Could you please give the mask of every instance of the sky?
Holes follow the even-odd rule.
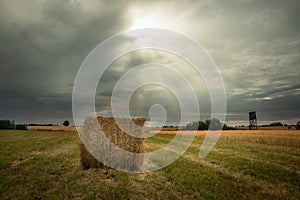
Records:
[[[151,27],[173,30],[191,38],[203,46],[218,68],[223,79],[227,98],[227,111],[226,122],[231,125],[248,124],[248,112],[256,110],[259,124],[280,121],[284,123],[295,124],[300,118],[300,15],[299,10],[300,2],[296,0],[281,1],[277,0],[223,0],[151,1],[135,1],[49,0],[0,0],[0,119],[9,119],[19,123],[45,123],[62,124],[64,120],[69,120],[73,125],[72,108],[72,93],[76,74],[82,62],[92,49],[106,39],[121,32],[138,28]],[[110,112],[110,97],[114,86],[124,73],[138,65],[153,62],[169,65],[177,69],[190,80],[198,98],[202,119],[208,118],[211,112],[210,96],[202,77],[194,78],[193,66],[177,56],[166,52],[150,50],[140,50],[121,57],[111,64],[102,77],[96,92],[96,109],[99,114],[107,116]],[[133,95],[129,105],[131,114],[136,116],[147,115],[151,105],[159,103],[165,107],[169,123],[178,120],[179,105],[174,94],[167,89],[157,85],[150,85],[138,89]]]

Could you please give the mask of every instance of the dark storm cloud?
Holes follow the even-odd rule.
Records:
[[[122,14],[123,12],[122,3],[117,7],[103,1],[92,5],[85,5],[70,1],[1,1],[0,33],[1,43],[0,50],[1,58],[0,56],[1,70],[0,79],[1,89],[1,118],[7,117],[20,121],[30,121],[30,119],[37,121],[44,121],[44,115],[52,116],[52,110],[56,110],[56,116],[48,118],[58,123],[57,116],[71,118],[71,97],[72,87],[70,87],[74,80],[76,72],[84,58],[93,47],[109,36],[122,30],[123,23]],[[35,116],[31,115],[36,112]]]
[[[214,60],[219,68],[225,84],[228,101],[228,120],[247,120],[247,111],[257,110],[262,118],[269,120],[289,119],[299,117],[300,109],[300,75],[299,71],[300,63],[300,15],[298,10],[300,2],[295,0],[281,1],[232,0],[228,1],[207,0],[191,1],[97,1],[87,0],[77,1],[45,0],[11,1],[0,1],[0,118],[8,118],[21,122],[61,123],[64,119],[72,119],[71,104],[72,88],[76,73],[82,61],[95,46],[108,37],[128,29],[132,20],[129,10],[133,9],[138,10],[142,13],[150,13],[160,9],[170,24],[169,28],[184,33],[203,45]],[[209,113],[209,97],[202,80],[195,78],[193,71],[188,70],[187,64],[170,57],[150,53],[132,55],[125,58],[121,58],[107,70],[96,96],[101,101],[97,101],[97,109],[106,112],[109,108],[111,90],[119,77],[131,67],[152,61],[173,65],[184,72],[186,76],[190,76],[204,113]],[[169,98],[159,99],[164,104],[171,103]],[[149,105],[151,97],[144,103]]]

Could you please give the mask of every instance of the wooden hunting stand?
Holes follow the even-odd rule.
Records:
[[[257,120],[256,113],[254,110],[253,112],[249,112],[249,130],[256,129],[258,129]]]

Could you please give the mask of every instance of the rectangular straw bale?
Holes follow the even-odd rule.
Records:
[[[116,145],[123,150],[135,153],[145,153],[144,142],[144,138],[135,137],[122,131],[116,123],[113,117],[97,117],[97,121],[95,118],[87,118],[84,123],[83,130],[83,135],[81,137],[82,140],[88,141],[89,144],[95,140],[91,137],[97,138],[97,145],[96,149],[93,153],[93,155],[97,154],[96,157],[100,157],[105,163],[109,162],[109,163],[113,162],[115,167],[127,168],[134,169],[139,169],[142,165],[143,160],[139,157],[133,157],[128,155],[121,152],[116,153],[114,152],[108,152],[109,146],[105,143],[100,143],[104,139],[99,137],[98,131],[95,127],[96,123],[99,123],[100,127],[106,136],[112,143]],[[84,169],[93,168],[105,168],[105,166],[94,157],[85,147],[81,142],[79,146],[80,150],[80,156],[81,164]],[[123,126],[127,126],[128,129],[131,133],[142,134],[142,128],[146,120],[145,118],[118,118],[118,122]],[[132,125],[131,127],[129,122],[133,122],[141,128],[134,128]],[[86,134],[88,130],[89,134]]]

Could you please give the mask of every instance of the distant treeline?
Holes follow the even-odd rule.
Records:
[[[7,119],[3,119],[5,120],[0,120],[0,129],[6,129],[6,130],[10,129],[23,130],[27,130],[27,126],[24,124],[15,124],[14,121],[9,120]]]
[[[56,126],[58,125],[48,124],[40,124],[30,123],[32,124],[27,124],[27,126]]]
[[[220,130],[236,130],[236,128],[228,126],[229,125],[223,124],[222,126],[222,124],[218,119],[212,118],[213,119],[208,119],[204,121],[197,121],[188,123],[183,129],[186,130]]]
[[[7,119],[3,119],[5,120],[0,120],[0,129],[4,129],[8,130],[10,129],[23,130],[27,130],[27,126],[55,126],[57,125],[49,124],[37,124],[33,123],[29,124],[15,124],[14,121],[12,121]]]
[[[274,122],[276,123],[272,123],[268,125],[261,125],[262,127],[275,126],[288,126],[288,124],[283,124],[280,122]]]

